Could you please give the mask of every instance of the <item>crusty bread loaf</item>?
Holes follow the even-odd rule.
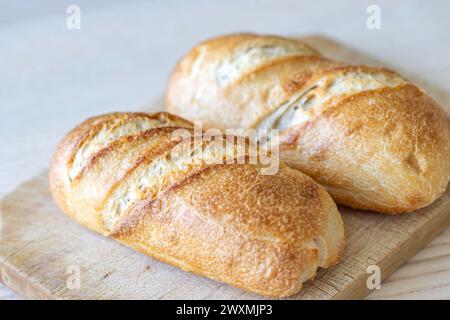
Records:
[[[53,158],[49,173],[51,192],[63,211],[76,221],[90,229],[115,239],[148,255],[186,270],[264,295],[280,297],[294,294],[301,289],[302,283],[315,275],[318,267],[330,267],[337,263],[342,255],[344,242],[343,223],[335,204],[324,188],[300,172],[281,163],[276,175],[261,175],[259,164],[239,164],[237,155],[249,156],[236,150],[239,146],[225,147],[224,153],[235,157],[231,164],[222,164],[212,161],[224,143],[220,139],[206,140],[199,145],[203,156],[194,160],[195,154],[182,152],[180,136],[175,134],[180,128],[193,132],[191,123],[169,114],[115,113],[89,119],[73,130],[61,141]]]
[[[178,114],[189,120],[202,120],[205,127],[230,128],[254,128],[279,129],[281,134],[280,145],[281,157],[291,166],[304,172],[326,187],[337,202],[359,209],[364,209],[393,214],[413,211],[428,205],[443,194],[450,179],[450,119],[444,110],[423,91],[393,71],[365,66],[353,66],[331,61],[323,57],[316,51],[296,40],[249,34],[239,34],[224,36],[206,41],[195,47],[179,62],[170,79],[166,94],[166,103],[168,111]]]

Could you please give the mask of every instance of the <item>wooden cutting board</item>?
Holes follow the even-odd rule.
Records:
[[[74,299],[257,299],[261,297],[206,278],[191,274],[136,252],[114,241],[88,231],[66,217],[55,205],[48,190],[47,172],[43,172],[2,199],[0,215],[0,280],[21,296],[27,298]],[[347,244],[343,261],[332,269],[320,270],[316,279],[307,283],[304,289],[292,299],[336,299],[363,298],[369,291],[366,284],[369,276],[367,269],[369,265],[378,265],[381,270],[381,279],[386,278],[447,226],[450,222],[450,187],[444,196],[429,207],[413,213],[400,216],[391,216],[353,211],[347,208],[339,208],[343,215],[347,239]],[[80,271],[79,289],[75,276]]]

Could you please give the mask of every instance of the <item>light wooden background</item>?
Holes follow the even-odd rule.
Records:
[[[50,156],[57,142],[65,132],[87,116],[115,110],[140,110],[159,101],[169,72],[178,58],[201,39],[232,31],[250,31],[300,36],[318,36],[331,39],[363,54],[371,59],[398,71],[423,87],[450,111],[450,43],[448,34],[450,1],[320,1],[267,1],[263,0],[191,1],[66,1],[28,1],[0,0],[0,161],[0,197],[47,167]],[[367,298],[412,298],[437,299],[450,298],[450,227],[409,262],[382,284],[382,288],[373,292]],[[81,30],[68,30],[66,26],[66,7],[76,3],[81,9]],[[367,16],[366,9],[371,4],[378,5],[381,10],[381,30],[369,30],[366,25]],[[0,299],[19,298],[5,288],[0,286]]]

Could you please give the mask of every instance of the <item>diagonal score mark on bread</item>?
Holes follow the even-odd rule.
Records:
[[[224,145],[224,138],[204,141],[188,153],[181,152],[184,145],[174,133],[181,129],[192,133],[192,124],[180,118],[163,113],[151,115],[132,113],[106,115],[89,119],[73,130],[62,140],[53,158],[49,173],[51,192],[58,204],[68,216],[90,229],[108,236],[146,254],[186,270],[264,295],[281,297],[294,294],[300,290],[303,282],[315,276],[318,267],[327,268],[336,264],[342,256],[344,243],[343,224],[336,206],[324,189],[307,176],[282,164],[276,174],[269,176],[260,174],[261,163],[239,162],[248,158],[248,139],[243,149],[238,145]],[[85,158],[75,178],[70,179],[68,172],[81,145],[92,151],[83,153]],[[222,163],[228,154],[233,161]],[[89,139],[96,139],[95,145],[89,146]],[[105,139],[94,138],[100,131]],[[197,161],[197,151],[201,151],[202,157]],[[148,122],[138,126],[137,121]]]
[[[83,135],[77,145],[77,149],[73,154],[71,158],[71,162],[68,169],[68,176],[72,181],[79,174],[93,156],[107,146],[108,144],[121,137],[131,135],[145,131],[151,128],[169,126],[171,123],[169,119],[159,118],[151,118],[144,114],[137,113],[132,115],[122,114],[113,114],[100,121],[94,120],[93,128]]]
[[[145,199],[154,199],[162,192],[166,189],[182,181],[216,163],[221,163],[230,158],[238,160],[237,156],[246,157],[247,148],[239,146],[226,144],[222,136],[212,140],[202,141],[199,147],[201,149],[196,151],[193,140],[191,146],[192,153],[187,153],[180,144],[181,140],[169,143],[163,147],[159,147],[151,146],[149,151],[145,152],[143,157],[139,159],[130,174],[126,175],[114,185],[109,195],[102,206],[103,215],[105,223],[108,229],[112,229],[116,221],[134,205],[138,201]],[[195,152],[201,153],[201,158],[195,159]],[[173,134],[176,128],[170,128],[170,134]],[[170,135],[165,138],[170,140]]]
[[[233,49],[233,52],[228,56],[222,59],[216,70],[216,81],[221,86],[225,86],[232,82],[242,78],[246,75],[256,70],[265,64],[270,64],[290,57],[313,56],[317,54],[315,50],[300,42],[293,42],[287,41],[282,38],[272,37],[263,42],[256,38],[245,46],[240,46],[238,41]],[[201,53],[204,48],[201,47],[199,49]],[[284,44],[282,47],[280,44]]]
[[[348,66],[332,69],[327,69],[317,73],[306,82],[302,88],[292,94],[288,101],[283,103],[270,114],[261,120],[256,126],[257,128],[268,129],[278,129],[283,132],[293,126],[298,125],[310,119],[314,113],[321,111],[328,106],[337,103],[341,100],[352,95],[368,91],[373,91],[387,87],[393,88],[407,83],[402,77],[388,70],[378,68]]]

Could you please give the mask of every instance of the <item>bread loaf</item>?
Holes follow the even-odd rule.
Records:
[[[290,166],[301,170],[326,187],[336,202],[356,208],[392,214],[413,211],[428,205],[443,194],[450,179],[450,119],[444,110],[422,90],[395,72],[385,69],[366,66],[354,66],[329,60],[307,45],[295,40],[278,37],[247,34],[236,34],[205,41],[194,48],[178,63],[170,79],[166,94],[167,110],[180,115],[189,120],[202,120],[205,127],[279,129],[281,134],[280,145],[281,156]]]
[[[260,164],[239,163],[238,155],[249,156],[236,150],[239,146],[224,147],[225,154],[235,157],[230,164],[211,161],[223,146],[222,139],[205,140],[201,143],[202,157],[195,160],[195,154],[183,152],[181,136],[174,133],[181,129],[193,134],[192,124],[180,118],[164,113],[153,114],[135,113],[114,113],[89,119],[67,134],[58,146],[51,164],[49,176],[52,196],[67,215],[87,228],[117,240],[145,254],[183,269],[263,295],[279,297],[291,295],[299,291],[303,282],[315,276],[318,267],[326,268],[335,265],[342,256],[344,241],[343,222],[334,202],[324,189],[307,176],[281,163],[276,175],[260,175]]]

